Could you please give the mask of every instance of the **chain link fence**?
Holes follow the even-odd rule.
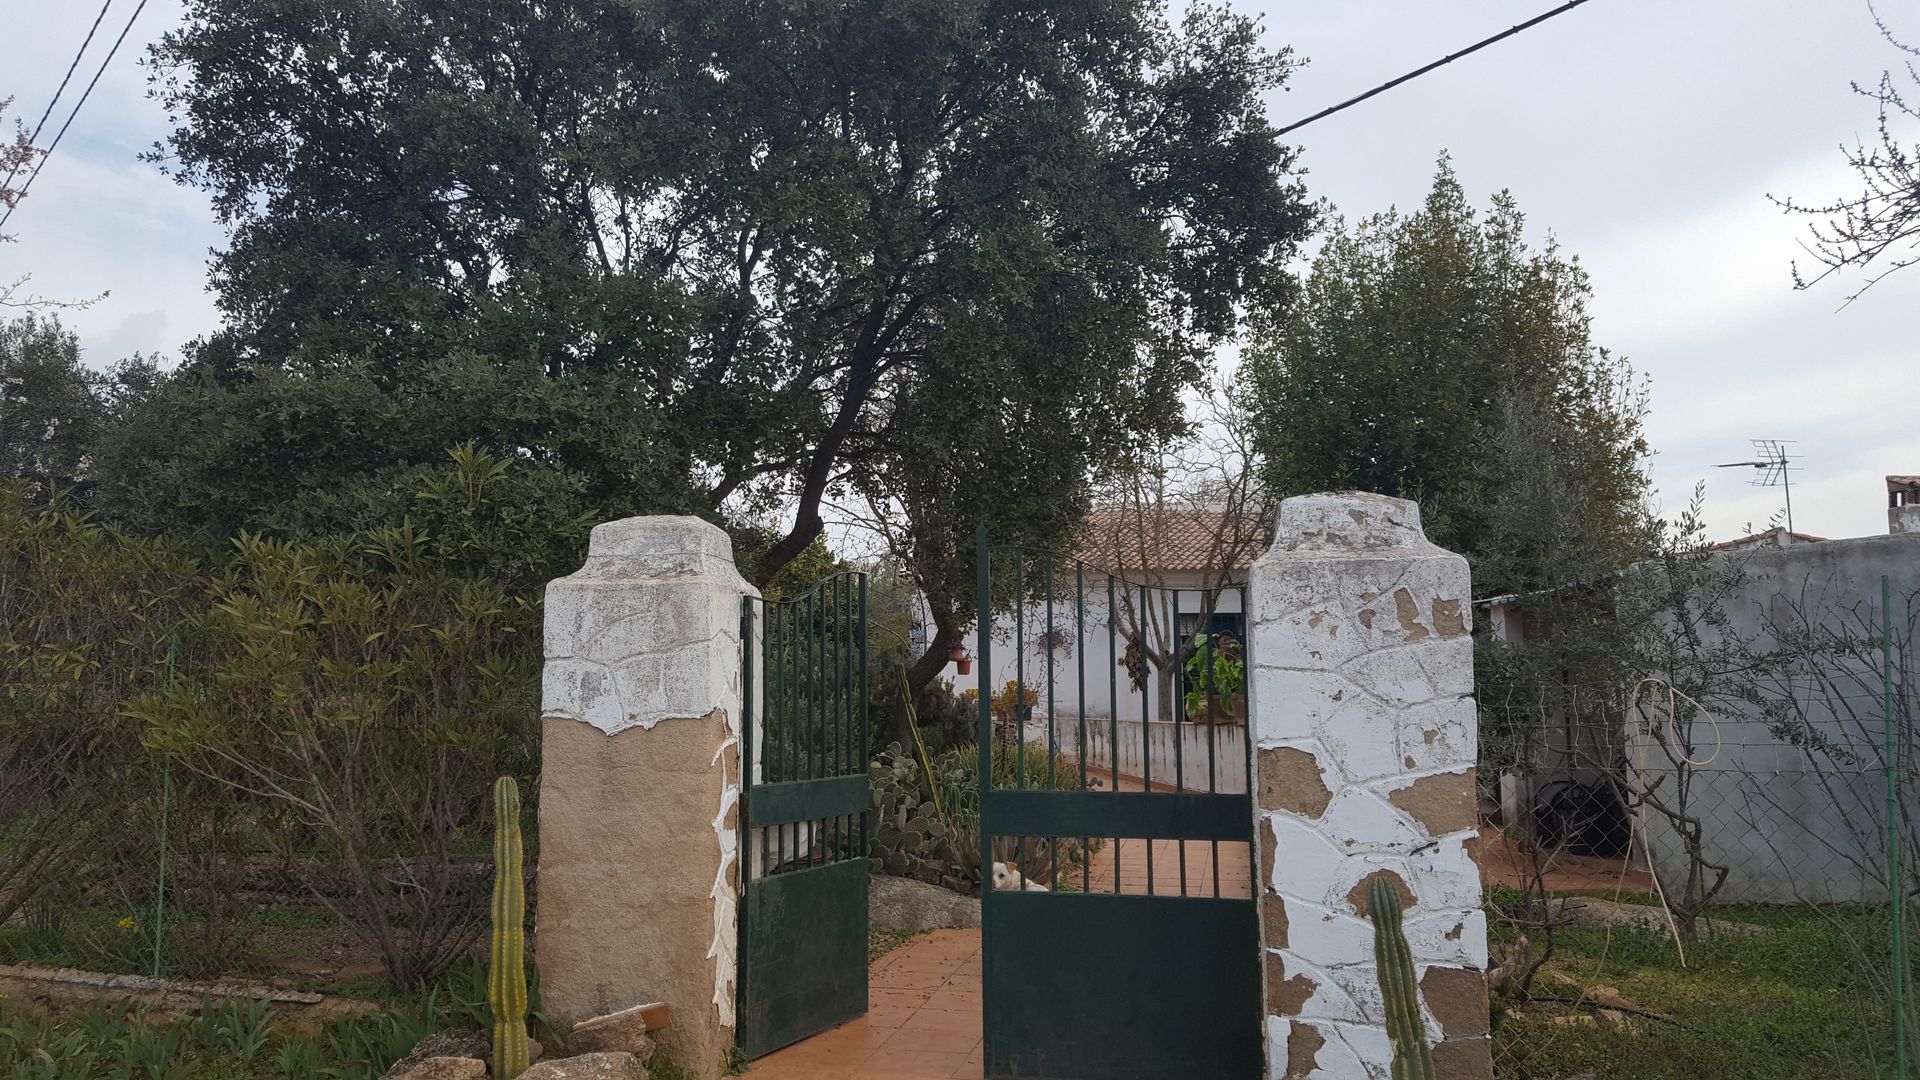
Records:
[[[1920,846],[1912,668],[1914,597],[1889,594],[1887,604],[1775,615],[1774,652],[1741,676],[1740,707],[1699,707],[1651,675],[1638,687],[1570,683],[1508,687],[1481,708],[1519,732],[1482,763],[1483,852],[1494,959],[1497,1074],[1504,1077],[1910,1077],[1920,1060],[1912,951]]]

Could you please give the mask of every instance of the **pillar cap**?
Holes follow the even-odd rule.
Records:
[[[731,562],[733,558],[730,537],[717,526],[700,518],[689,516],[637,516],[601,523],[591,530],[588,558],[646,558],[650,556],[667,556],[705,555]]]
[[[1293,496],[1284,500],[1279,508],[1271,551],[1361,552],[1430,546],[1423,529],[1417,502],[1368,492],[1346,491]]]

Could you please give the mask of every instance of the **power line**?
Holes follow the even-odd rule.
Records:
[[[1580,6],[1589,0],[1570,0],[1563,5],[1480,41],[1470,46],[1389,81],[1278,130],[1276,135],[1284,135],[1357,104],[1456,60]]]
[[[31,187],[47,160],[56,148],[118,50],[148,0],[141,0],[120,33],[114,44],[50,144],[19,191],[13,206],[9,207],[4,215],[0,215],[0,228],[4,226]]]
[[[29,137],[29,144],[36,144],[48,118],[66,89],[70,80],[113,0],[106,0],[99,12],[54,94]],[[5,179],[0,181],[0,188],[6,188],[18,171],[19,165],[15,164],[9,171]]]

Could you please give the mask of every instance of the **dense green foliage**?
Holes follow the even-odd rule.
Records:
[[[48,505],[28,504],[29,484],[0,485],[0,921],[20,921],[40,943],[77,962],[118,970],[207,974],[246,934],[246,921],[234,900],[232,876],[199,857],[178,859],[169,920],[190,930],[162,949],[152,896],[156,823],[172,809],[170,827],[209,857],[235,848],[245,830],[218,793],[189,782],[170,786],[166,770],[142,747],[142,728],[120,711],[129,698],[165,683],[176,664],[192,664],[201,647],[189,624],[208,608],[199,563],[176,544],[130,539],[91,522],[56,495]]]
[[[874,811],[868,854],[873,872],[914,878],[961,891],[977,891],[981,882],[979,751],[975,745],[959,745],[927,756],[895,742],[876,754],[869,767]],[[996,789],[1079,790],[1083,784],[1082,772],[1072,759],[1030,743],[1017,749],[1010,743],[995,743],[992,755],[993,785]],[[1080,867],[1101,843],[1067,838],[1017,840],[997,838],[994,859],[1019,868],[1033,881],[1048,881],[1056,864],[1065,882],[1070,875],[1077,881]]]
[[[617,3],[606,0],[419,0],[315,6],[303,0],[195,0],[153,51],[158,96],[176,125],[161,156],[180,181],[209,192],[231,236],[212,264],[225,324],[101,457],[102,506],[147,528],[310,535],[361,524],[362,491],[398,488],[463,440],[524,463],[566,515],[680,511],[741,524],[787,510],[754,575],[764,582],[821,535],[823,502],[848,493],[913,518],[915,568],[956,561],[973,524],[999,505],[1005,527],[1059,536],[1077,520],[1089,472],[1131,442],[1165,436],[1178,422],[1178,398],[1245,305],[1284,308],[1290,284],[1283,268],[1312,215],[1259,103],[1292,63],[1261,51],[1252,21],[1206,7],[1171,22],[1155,0]],[[966,610],[964,573],[928,572],[943,615]]]
[[[174,543],[130,536],[95,523],[59,499],[33,506],[22,484],[0,491],[0,772],[6,827],[0,830],[0,897],[25,913],[41,939],[115,969],[210,974],[238,961],[258,920],[257,904],[275,894],[322,906],[379,956],[396,982],[422,985],[469,951],[484,928],[489,786],[496,774],[531,775],[539,653],[538,611],[495,579],[511,576],[512,533],[490,513],[487,493],[512,473],[481,453],[464,451],[413,494],[443,529],[431,532],[416,521],[306,544],[242,536],[226,555],[197,557]]]
[[[152,362],[135,356],[106,373],[89,369],[81,363],[77,338],[55,318],[28,314],[0,323],[0,476],[71,489],[86,483],[90,455],[96,451],[105,429],[159,376]]]
[[[1424,207],[1408,215],[1392,211],[1335,230],[1316,259],[1300,304],[1262,326],[1246,355],[1257,439],[1266,459],[1264,481],[1279,494],[1355,488],[1419,500],[1430,538],[1475,559],[1476,592],[1485,594],[1564,585],[1569,567],[1552,545],[1569,537],[1606,548],[1615,568],[1646,548],[1642,390],[1628,369],[1589,342],[1588,277],[1550,240],[1538,250],[1528,245],[1518,204],[1503,192],[1484,218],[1469,207],[1463,190],[1444,158]]]

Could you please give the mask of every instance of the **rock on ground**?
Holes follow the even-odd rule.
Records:
[[[972,929],[981,926],[981,907],[979,898],[962,895],[938,886],[912,879],[880,875],[870,877],[869,920],[873,927],[904,933],[918,933],[938,929]]]
[[[453,1056],[431,1056],[420,1060],[399,1074],[389,1071],[387,1076],[402,1080],[487,1080],[488,1065],[477,1058]]]
[[[1593,897],[1569,897],[1556,902],[1553,908],[1554,918],[1569,925],[1600,929],[1634,928],[1663,934],[1671,931],[1666,913],[1659,907],[1621,903]],[[1751,935],[1768,933],[1768,928],[1750,923],[1701,917],[1698,921],[1699,930],[1707,936],[1722,935]]]
[[[624,1052],[633,1054],[644,1063],[651,1058],[655,1044],[648,1034],[643,1007],[637,1007],[584,1021],[574,1026],[566,1040],[570,1056],[603,1052]]]
[[[490,1037],[484,1033],[472,1031],[437,1032],[420,1040],[408,1054],[393,1065],[383,1076],[383,1080],[439,1080],[440,1073],[417,1076],[412,1070],[428,1061],[438,1059],[472,1059],[480,1061],[483,1075],[490,1057]],[[444,1074],[450,1078],[458,1074]]]
[[[410,1052],[383,1074],[382,1080],[438,1080],[437,1077],[415,1077],[410,1070],[429,1059],[438,1058],[469,1058],[479,1060],[483,1066],[490,1066],[492,1058],[492,1041],[490,1033],[469,1030],[432,1033],[419,1041]],[[536,1040],[529,1039],[529,1062],[540,1061],[544,1047]]]
[[[647,1072],[643,1063],[634,1054],[623,1052],[600,1052],[542,1061],[521,1074],[520,1080],[647,1080]]]

